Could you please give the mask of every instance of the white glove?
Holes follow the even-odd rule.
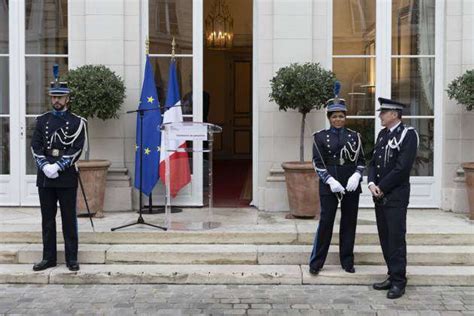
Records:
[[[54,163],[55,164],[48,164],[44,166],[42,170],[43,170],[44,174],[49,178],[51,178],[53,179],[58,177],[59,176],[58,172],[60,168],[58,164]]]
[[[326,182],[329,186],[330,184],[330,188],[333,193],[337,193],[340,192],[345,193],[345,190],[343,186],[336,180],[332,177],[330,177]]]
[[[348,192],[352,192],[356,190],[358,188],[361,176],[360,173],[356,172],[353,173],[353,174],[348,180],[346,188]]]

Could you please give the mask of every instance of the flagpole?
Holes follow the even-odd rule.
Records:
[[[175,58],[175,51],[176,43],[175,38],[173,35],[171,44],[172,48],[172,54],[171,52],[172,57],[171,57],[174,62]]]
[[[166,207],[157,206],[153,205],[153,203],[152,194],[150,194],[148,200],[148,214],[157,214],[166,213]],[[173,35],[171,44],[172,48],[172,60],[175,60],[175,49],[176,43],[175,38]],[[145,51],[146,55],[149,55],[149,37],[147,37],[145,41]],[[179,213],[183,211],[182,209],[176,207],[172,207],[170,212],[173,213]],[[140,201],[140,209],[145,208]]]

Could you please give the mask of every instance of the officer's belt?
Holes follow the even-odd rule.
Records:
[[[339,158],[327,158],[325,161],[326,165],[331,165],[341,166],[345,165],[346,166],[351,165],[355,166],[355,163],[349,160],[345,160],[342,164]]]
[[[59,157],[63,156],[65,152],[64,150],[56,149],[49,149],[45,150],[46,155],[49,156],[55,157]]]

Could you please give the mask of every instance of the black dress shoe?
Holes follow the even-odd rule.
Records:
[[[310,266],[309,273],[314,276],[315,276],[319,274],[320,269],[311,268]]]
[[[355,269],[352,265],[351,267],[345,267],[343,268],[345,272],[350,273],[355,273]]]
[[[405,288],[400,287],[393,285],[387,293],[387,298],[390,299],[395,299],[399,298],[403,296],[405,292]]]
[[[53,261],[43,260],[38,263],[37,263],[33,266],[33,270],[36,271],[41,271],[51,267],[55,267],[56,266],[56,262]]]
[[[378,290],[387,290],[391,288],[392,287],[392,283],[391,283],[390,279],[386,279],[385,281],[378,283],[374,283],[373,285],[373,289]]]
[[[72,271],[76,271],[80,270],[79,264],[76,262],[71,262],[66,264],[69,270]]]

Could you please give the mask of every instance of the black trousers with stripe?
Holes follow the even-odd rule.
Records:
[[[400,198],[400,196],[409,196],[409,188],[398,189],[404,193],[395,192],[387,195],[387,201],[385,205],[376,205],[375,209],[378,233],[384,259],[387,265],[389,278],[393,284],[399,287],[405,287],[407,282],[406,273],[407,260],[406,237],[406,225],[408,198]]]
[[[338,200],[335,194],[329,195],[320,195],[321,211],[320,219],[314,242],[309,264],[311,268],[319,270],[324,266],[332,239],[333,229],[338,204]],[[341,202],[341,217],[339,235],[339,253],[340,263],[343,268],[354,266],[354,254],[353,252],[355,240],[359,200],[360,193],[346,193]]]
[[[50,187],[44,188],[40,187],[38,188],[41,206],[42,222],[43,254],[43,260],[56,262],[57,258],[56,233],[56,225],[57,203],[59,201],[62,223],[62,228],[65,245],[65,259],[67,263],[73,262],[77,262],[78,248],[78,235],[76,211],[76,204],[77,188],[58,188]]]

